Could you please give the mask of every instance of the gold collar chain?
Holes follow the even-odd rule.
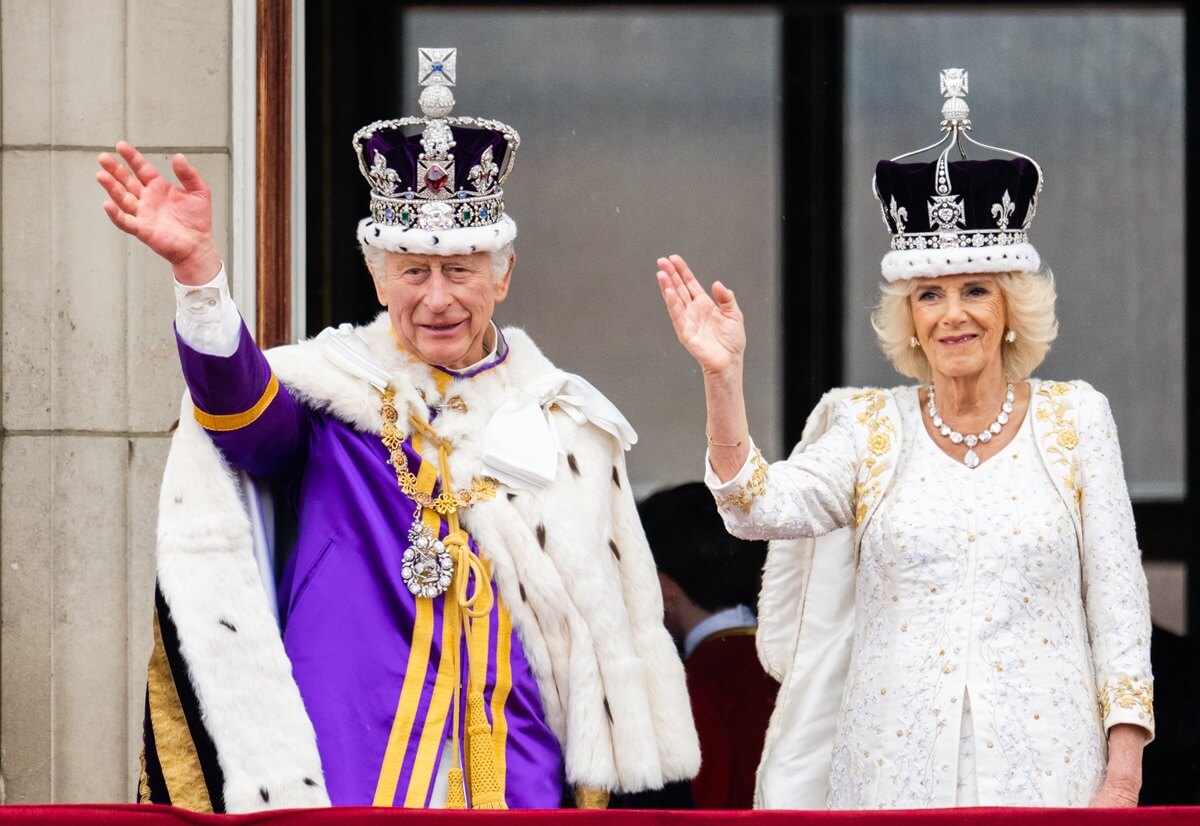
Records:
[[[474,478],[469,489],[454,491],[446,474],[442,473],[441,493],[434,497],[429,493],[418,489],[417,476],[411,472],[403,446],[403,438],[398,427],[399,414],[395,406],[395,391],[389,387],[382,394],[382,422],[381,441],[390,453],[389,462],[395,471],[400,489],[420,506],[430,508],[444,518],[462,508],[468,508],[477,502],[490,500],[496,496],[498,482],[490,477]],[[409,423],[436,446],[440,453],[449,451],[449,445],[436,432],[433,428],[413,415]]]

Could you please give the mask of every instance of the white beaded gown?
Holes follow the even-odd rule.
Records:
[[[1114,427],[1105,398],[1088,387],[1080,403],[1082,548],[1071,513],[1050,476],[1034,430],[1038,407],[1032,402],[1011,444],[973,470],[945,454],[925,431],[914,387],[892,391],[904,421],[906,451],[874,516],[861,527],[855,594],[854,642],[833,745],[828,804],[832,808],[914,808],[956,806],[1085,806],[1102,783],[1106,761],[1106,726],[1131,721],[1152,731],[1149,658],[1149,607]],[[708,476],[731,532],[750,538],[783,538],[820,534],[855,522],[854,415],[840,404],[830,430],[802,454],[771,466],[757,493],[746,493],[755,458],[727,485]]]

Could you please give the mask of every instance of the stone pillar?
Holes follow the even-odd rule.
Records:
[[[155,508],[161,471],[182,388],[172,331],[173,297],[169,267],[111,226],[101,208],[103,193],[95,182],[96,156],[123,137],[140,146],[160,169],[169,169],[170,154],[183,150],[211,183],[220,248],[229,251],[231,0],[0,0],[2,140],[0,252],[0,424],[3,428],[0,511],[0,770],[6,803],[129,801],[135,798],[152,599]]]

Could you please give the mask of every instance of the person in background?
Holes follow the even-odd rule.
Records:
[[[767,543],[736,539],[726,531],[711,495],[703,482],[694,482],[656,492],[641,503],[638,510],[653,554],[663,595],[665,625],[681,648],[692,710],[700,740],[702,761],[700,772],[690,783],[694,806],[699,809],[748,809],[752,807],[755,776],[778,685],[759,664],[755,643],[756,618],[754,610]]]

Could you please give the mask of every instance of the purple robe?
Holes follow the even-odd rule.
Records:
[[[202,354],[178,341],[183,373],[202,423],[229,463],[284,489],[298,516],[297,538],[278,589],[284,645],[316,735],[329,795],[334,805],[428,806],[441,753],[451,735],[453,680],[443,637],[445,596],[418,600],[404,586],[399,570],[417,505],[401,491],[379,435],[359,432],[329,414],[306,407],[274,379],[267,361],[244,328],[237,351],[227,358]],[[518,638],[497,595],[487,622],[488,655],[483,695],[494,738],[506,804],[511,808],[551,808],[561,805],[564,768],[560,746],[545,721],[539,691]],[[460,640],[459,743],[463,744],[468,678],[466,641]],[[403,446],[414,474],[422,460],[408,439]],[[503,362],[503,350],[489,369]]]

